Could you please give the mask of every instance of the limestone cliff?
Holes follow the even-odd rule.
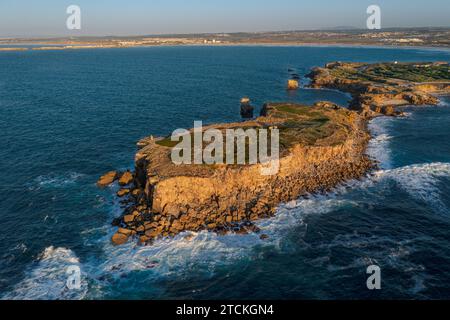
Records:
[[[132,200],[123,219],[116,222],[122,227],[115,237],[120,244],[124,239],[123,235],[138,235],[141,242],[147,242],[157,237],[174,235],[185,230],[197,231],[206,229],[220,232],[256,230],[251,221],[273,215],[274,209],[279,203],[295,199],[304,194],[329,190],[338,184],[347,180],[360,177],[370,169],[373,164],[364,153],[369,137],[365,129],[365,120],[356,113],[329,103],[319,103],[311,107],[289,104],[268,104],[263,107],[263,115],[256,120],[239,123],[216,125],[212,126],[220,129],[238,127],[260,127],[277,126],[280,131],[280,140],[282,146],[279,173],[272,176],[261,175],[261,164],[251,165],[220,165],[216,166],[202,165],[175,165],[170,160],[171,147],[167,139],[146,138],[137,143],[140,149],[136,155],[136,166]]]

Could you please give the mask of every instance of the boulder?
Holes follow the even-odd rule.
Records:
[[[150,239],[150,238],[144,235],[140,237],[139,238],[139,243],[142,244],[146,244]]]
[[[116,171],[111,171],[105,174],[106,175],[101,176],[97,183],[97,186],[101,188],[107,187],[108,186],[114,182],[118,177],[118,175]]]
[[[207,228],[211,230],[215,229],[217,226],[217,224],[215,223],[211,223],[207,225]]]
[[[130,223],[134,221],[135,220],[135,216],[133,215],[125,215],[124,218],[124,222],[126,223]]]
[[[180,221],[176,220],[172,223],[171,228],[171,230],[175,232],[179,232],[183,230],[184,229],[183,225]]]
[[[371,108],[373,111],[374,112],[380,114],[382,113],[382,106],[378,105],[372,105]]]
[[[119,184],[122,186],[125,186],[130,184],[133,180],[133,174],[129,171],[125,171],[127,172],[123,173],[119,180]]]
[[[425,104],[433,105],[437,104],[439,100],[435,97],[431,95],[426,94],[426,93],[419,92],[415,91],[417,92],[408,93],[403,95],[404,99],[414,105],[427,105]]]
[[[165,206],[163,210],[163,214],[166,216],[170,216],[176,218],[174,219],[178,219],[181,214],[180,209],[177,205],[173,204],[169,204]]]
[[[135,210],[132,212],[132,214],[135,218],[136,217],[140,215],[139,211]]]
[[[290,80],[288,80],[288,82],[287,89],[290,90],[297,90],[299,88],[299,84],[298,80],[292,79]]]
[[[136,198],[140,196],[142,192],[141,189],[134,189],[131,193],[135,198],[136,196]]]
[[[117,196],[119,197],[123,197],[129,194],[130,192],[130,190],[128,189],[121,189],[117,192]]]
[[[128,240],[129,237],[126,235],[118,232],[113,235],[111,240],[114,245],[120,245],[125,244]]]
[[[132,230],[124,228],[119,228],[117,232],[118,233],[122,234],[128,237],[129,236],[131,236],[133,232]]]
[[[395,108],[392,106],[384,106],[381,111],[384,115],[389,116],[395,116],[396,114]]]
[[[369,118],[373,118],[375,114],[374,113],[369,105],[362,104],[361,107],[360,113],[362,117],[367,119]]]
[[[314,106],[328,108],[330,109],[337,110],[341,108],[340,106],[331,102],[327,101],[319,101],[314,104]]]
[[[254,113],[254,108],[250,103],[250,99],[248,98],[242,98],[241,101],[240,113],[242,118],[252,118]]]
[[[161,234],[162,230],[154,229],[152,230],[148,230],[145,232],[145,236],[151,239],[155,238],[159,236]]]

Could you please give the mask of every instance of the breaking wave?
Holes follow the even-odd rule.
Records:
[[[450,176],[450,163],[438,163],[433,163],[407,166],[399,168],[379,171],[374,174],[374,181],[378,182],[387,179],[393,180],[404,190],[409,193],[411,197],[418,199],[427,203],[432,208],[440,212],[448,212],[448,209],[441,199],[442,195],[439,186],[440,181],[439,178]]]
[[[80,173],[72,172],[67,174],[61,175],[53,175],[39,176],[32,181],[28,186],[28,190],[38,190],[42,188],[61,188],[76,183],[80,179],[86,175]]]
[[[81,299],[85,296],[88,287],[86,281],[83,281],[84,274],[82,274],[81,288],[71,290],[67,288],[66,283],[68,276],[66,272],[69,266],[76,266],[82,269],[78,258],[71,250],[64,248],[55,248],[52,246],[45,249],[33,265],[31,270],[26,274],[26,278],[21,282],[17,284],[13,290],[2,297],[2,299],[11,300],[54,300],[59,299],[76,300]]]
[[[370,121],[368,128],[372,136],[372,138],[369,143],[367,153],[371,158],[379,162],[380,167],[383,169],[387,169],[392,167],[391,160],[391,152],[389,146],[390,141],[392,137],[389,134],[387,127],[392,120],[392,118],[386,117],[379,117]]]
[[[290,230],[306,234],[308,227],[305,219],[310,215],[323,215],[342,208],[356,207],[363,198],[357,201],[347,194],[359,189],[368,200],[372,195],[372,188],[389,181],[393,181],[413,196],[417,197],[440,210],[448,210],[442,202],[437,185],[440,177],[450,176],[450,163],[432,163],[431,164],[413,165],[394,169],[380,170],[360,181],[353,181],[326,195],[312,195],[281,205],[275,217],[259,221],[255,224],[262,230],[259,234],[239,235],[235,234],[221,235],[205,231],[199,232],[185,232],[171,239],[157,240],[153,246],[140,246],[133,242],[119,247],[112,246],[109,240],[114,230],[108,227],[108,235],[97,239],[90,233],[85,235],[90,237],[89,242],[94,242],[103,247],[105,258],[87,262],[82,266],[73,251],[63,248],[47,248],[27,275],[26,279],[19,283],[12,292],[2,298],[7,299],[66,299],[101,298],[109,287],[132,272],[145,271],[146,284],[176,277],[178,280],[187,279],[194,273],[207,278],[213,276],[222,267],[247,259],[258,259],[258,255],[261,251],[254,248],[270,247],[272,250],[287,253],[300,243],[291,244],[287,236]],[[418,281],[412,291],[417,292],[424,290],[422,266],[408,262],[409,254],[414,251],[414,245],[407,243],[398,243],[390,238],[364,237],[358,234],[346,234],[324,244],[329,249],[335,246],[342,246],[354,249],[363,248],[370,244],[376,243],[389,249],[385,260],[392,266],[406,270]],[[66,289],[65,282],[67,278],[66,271],[68,265],[80,265],[86,280],[80,291]],[[382,253],[373,252],[373,258],[363,257],[352,262],[346,266],[333,265],[326,257],[319,257],[329,271],[336,271],[364,266],[384,258]],[[261,233],[269,237],[264,240],[260,240]]]

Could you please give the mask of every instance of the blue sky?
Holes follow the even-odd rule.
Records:
[[[450,26],[450,0],[315,0],[311,1],[295,0],[131,0],[109,0],[0,0],[0,37],[21,36],[93,35],[134,35],[176,33],[259,31],[314,29],[344,26],[365,27],[366,9],[370,4],[378,4],[382,10],[382,27],[441,26]],[[71,4],[80,5],[82,12],[82,31],[70,31],[66,29],[65,22],[67,18],[66,9]]]

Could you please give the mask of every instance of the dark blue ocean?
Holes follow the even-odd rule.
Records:
[[[289,67],[304,75],[313,67],[332,61],[450,61],[450,51],[419,49],[320,47],[162,47],[148,48],[12,52],[0,52],[0,299],[315,299],[450,299],[450,98],[444,98],[438,107],[407,107],[405,118],[378,118],[369,125],[373,136],[368,153],[380,162],[380,169],[360,181],[351,181],[327,195],[312,195],[281,205],[275,218],[259,221],[258,225],[269,238],[263,241],[255,234],[222,236],[204,232],[159,241],[152,247],[141,247],[133,243],[116,248],[109,243],[114,230],[110,221],[121,212],[114,195],[117,187],[100,190],[94,185],[100,175],[110,170],[132,168],[136,141],[148,135],[168,135],[174,128],[191,128],[195,119],[206,123],[239,121],[239,99],[248,95],[259,108],[266,101],[295,101],[305,103],[328,100],[345,105],[349,97],[339,92],[303,89],[289,95],[285,89]],[[366,286],[366,268],[373,263],[381,267],[382,290],[370,292]],[[67,268],[72,265],[80,266],[82,274],[80,290],[66,289]]]

